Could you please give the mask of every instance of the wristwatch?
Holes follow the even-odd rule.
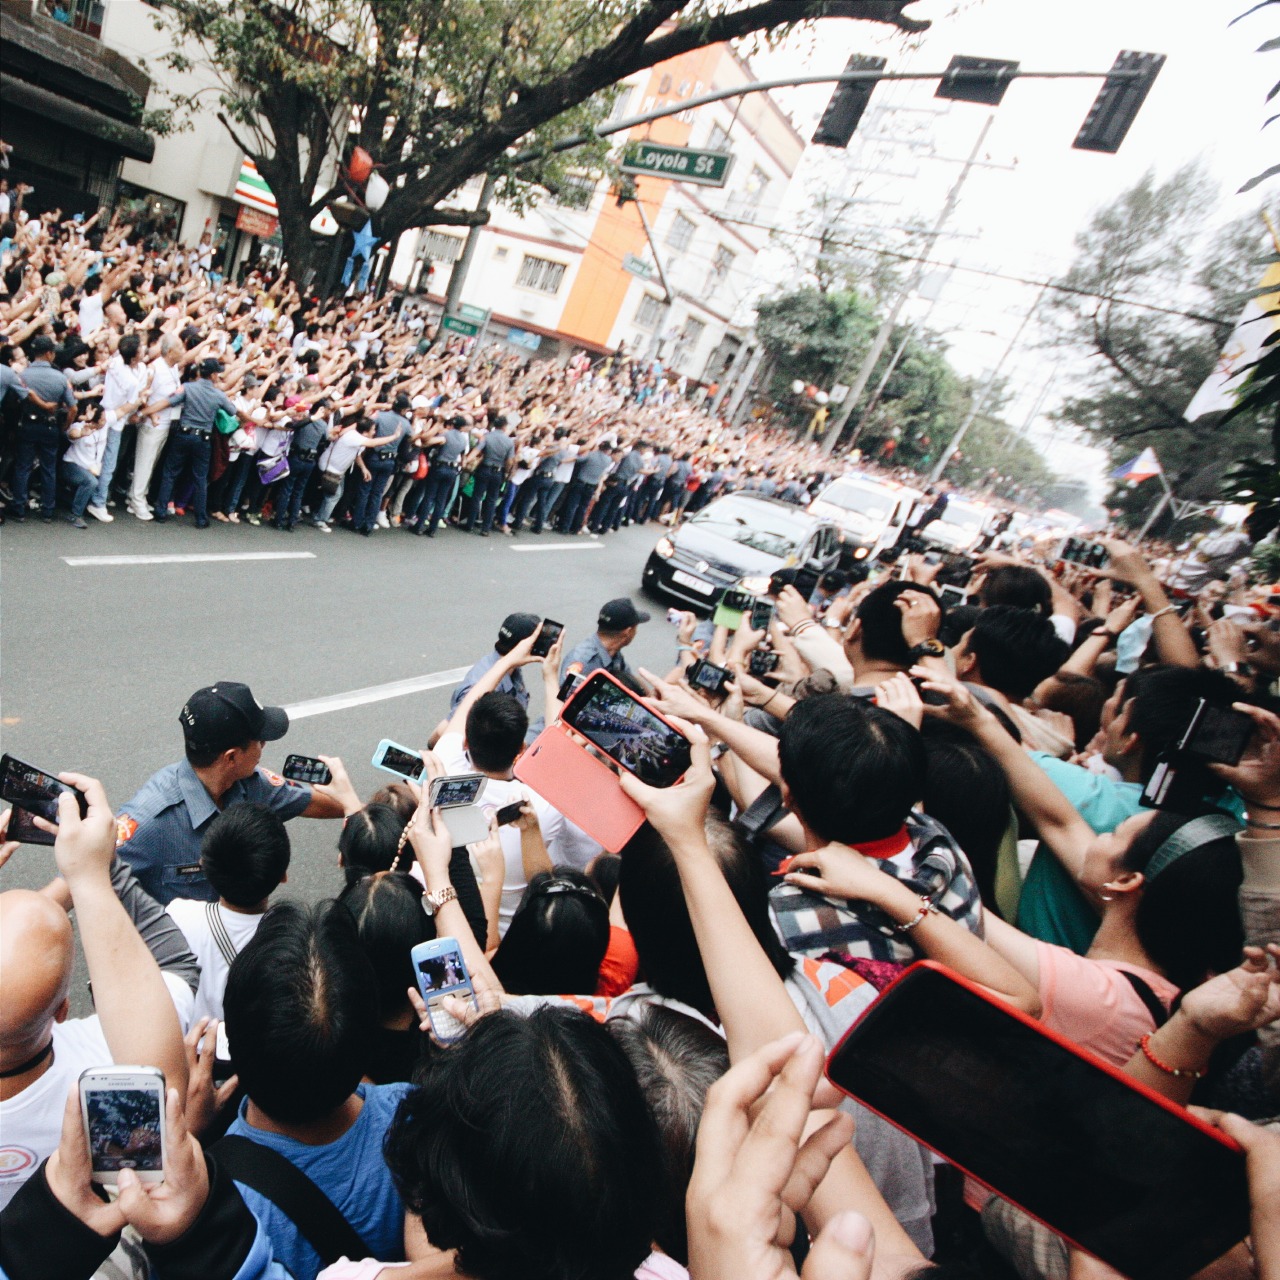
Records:
[[[430,916],[434,916],[448,902],[457,900],[458,895],[453,885],[447,885],[440,890],[424,892],[422,899],[424,911]]]
[[[926,657],[942,657],[945,653],[945,647],[938,639],[928,639],[910,649],[909,656],[913,662],[917,662]]]

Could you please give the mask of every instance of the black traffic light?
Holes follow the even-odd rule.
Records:
[[[841,148],[847,147],[863,113],[867,106],[878,79],[865,80],[838,83],[812,138],[812,144]],[[880,72],[886,67],[886,58],[854,54],[848,60],[844,72]]]
[[[998,106],[1020,65],[1017,61],[1011,61],[958,55],[953,57],[935,93],[936,97]]]
[[[1107,76],[1073,144],[1074,148],[1109,153],[1117,152],[1165,60],[1164,54],[1121,51]]]

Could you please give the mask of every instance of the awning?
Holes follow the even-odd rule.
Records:
[[[24,109],[115,147],[126,157],[149,163],[154,158],[155,142],[152,136],[136,125],[112,117],[46,89],[8,75],[0,75],[0,101],[7,107]]]
[[[259,173],[253,160],[246,156],[242,160],[236,184],[231,197],[235,202],[248,206],[272,217],[279,217],[279,212],[276,200],[269,186]]]

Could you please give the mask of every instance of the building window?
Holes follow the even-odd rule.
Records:
[[[623,119],[626,115],[628,107],[635,91],[632,86],[625,84],[621,86],[612,106],[608,120],[612,122]]]
[[[597,180],[587,175],[569,174],[561,181],[553,197],[554,203],[560,206],[580,210],[588,208],[596,189]]]
[[[708,297],[715,294],[728,275],[736,258],[735,253],[723,246],[718,246],[715,252],[705,285],[702,293]]]
[[[647,293],[643,295],[635,315],[635,323],[640,327],[651,330],[656,328],[661,316],[663,303],[659,298]]]
[[[566,270],[565,264],[525,254],[516,280],[517,286],[527,288],[550,295],[557,294]]]
[[[424,234],[420,244],[419,257],[447,263],[455,263],[460,258],[464,242],[461,237],[446,234],[433,230],[428,230]]]
[[[506,259],[509,255],[509,246],[502,245],[495,248],[493,256],[495,261],[501,261]]]
[[[743,191],[743,199],[745,207],[754,208],[760,204],[770,184],[770,179],[767,173],[757,165],[753,167]]]
[[[727,131],[717,124],[713,124],[706,146],[709,150],[717,152],[730,152],[732,148],[730,136]]]
[[[48,16],[94,38],[100,39],[105,11],[103,0],[42,0],[40,7]]]
[[[681,346],[690,351],[696,348],[706,328],[705,322],[689,316],[685,321],[680,334]]]
[[[677,212],[665,238],[665,243],[677,252],[682,252],[688,249],[695,230],[695,222],[681,213]]]

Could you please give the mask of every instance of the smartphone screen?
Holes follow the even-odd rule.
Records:
[[[54,845],[55,836],[35,826],[31,818],[38,816],[57,826],[58,820],[58,798],[64,792],[69,792],[77,798],[82,818],[87,812],[87,801],[81,792],[53,776],[5,754],[0,760],[0,798],[15,806],[8,833],[8,839],[30,844]]]
[[[411,958],[419,991],[427,1008],[433,1032],[439,1040],[446,1043],[456,1040],[465,1033],[465,1026],[445,1010],[441,1002],[447,995],[475,1002],[474,989],[457,939],[445,937],[420,944],[412,949]]]
[[[761,599],[756,599],[751,606],[750,621],[751,629],[757,631],[767,631],[773,619],[775,608],[773,604],[767,600]]]
[[[88,1138],[93,1180],[113,1185],[120,1170],[131,1169],[142,1175],[163,1173],[163,1078],[159,1072],[134,1069],[120,1071],[104,1068],[87,1070],[80,1078],[82,1114]]]
[[[687,771],[691,763],[689,743],[682,735],[646,707],[633,695],[609,679],[597,677],[562,711],[562,719],[605,754],[649,785],[663,787],[672,785]]]
[[[530,651],[533,656],[546,657],[563,630],[563,624],[549,619],[544,619],[537,637]]]
[[[1121,1075],[930,964],[920,964],[891,986],[837,1047],[828,1062],[827,1075],[840,1088],[1132,1280],[1181,1280],[1222,1255],[1249,1232],[1248,1201],[1244,1154]]]
[[[508,825],[516,821],[521,815],[523,807],[523,802],[517,801],[497,809],[494,819],[498,826]]]
[[[779,665],[780,655],[776,652],[756,649],[748,655],[748,673],[754,676],[762,677],[773,673]]]
[[[1201,700],[1180,745],[1181,749],[1203,761],[1233,766],[1238,764],[1253,734],[1255,724],[1246,714],[1227,708],[1219,707]]]
[[[332,775],[327,765],[319,759],[295,754],[291,754],[286,759],[282,772],[286,779],[317,785],[328,785],[332,780]]]
[[[800,568],[795,571],[794,584],[795,588],[807,602],[817,587],[820,576],[819,570],[807,568]]]
[[[387,741],[384,746],[375,756],[374,762],[375,766],[413,780],[420,780],[425,768],[425,763],[419,754],[412,752],[408,749]]]
[[[450,808],[466,806],[474,804],[485,782],[483,775],[467,775],[465,776],[437,778],[431,784],[429,799],[432,806],[443,808]]]
[[[732,680],[732,674],[727,669],[697,658],[689,667],[686,676],[690,687],[718,695],[723,693],[726,685]]]
[[[725,609],[742,612],[752,607],[753,597],[746,591],[732,587],[724,592],[720,602]]]
[[[956,607],[964,604],[967,597],[964,587],[952,585],[942,585],[939,590],[940,601],[946,607]]]

